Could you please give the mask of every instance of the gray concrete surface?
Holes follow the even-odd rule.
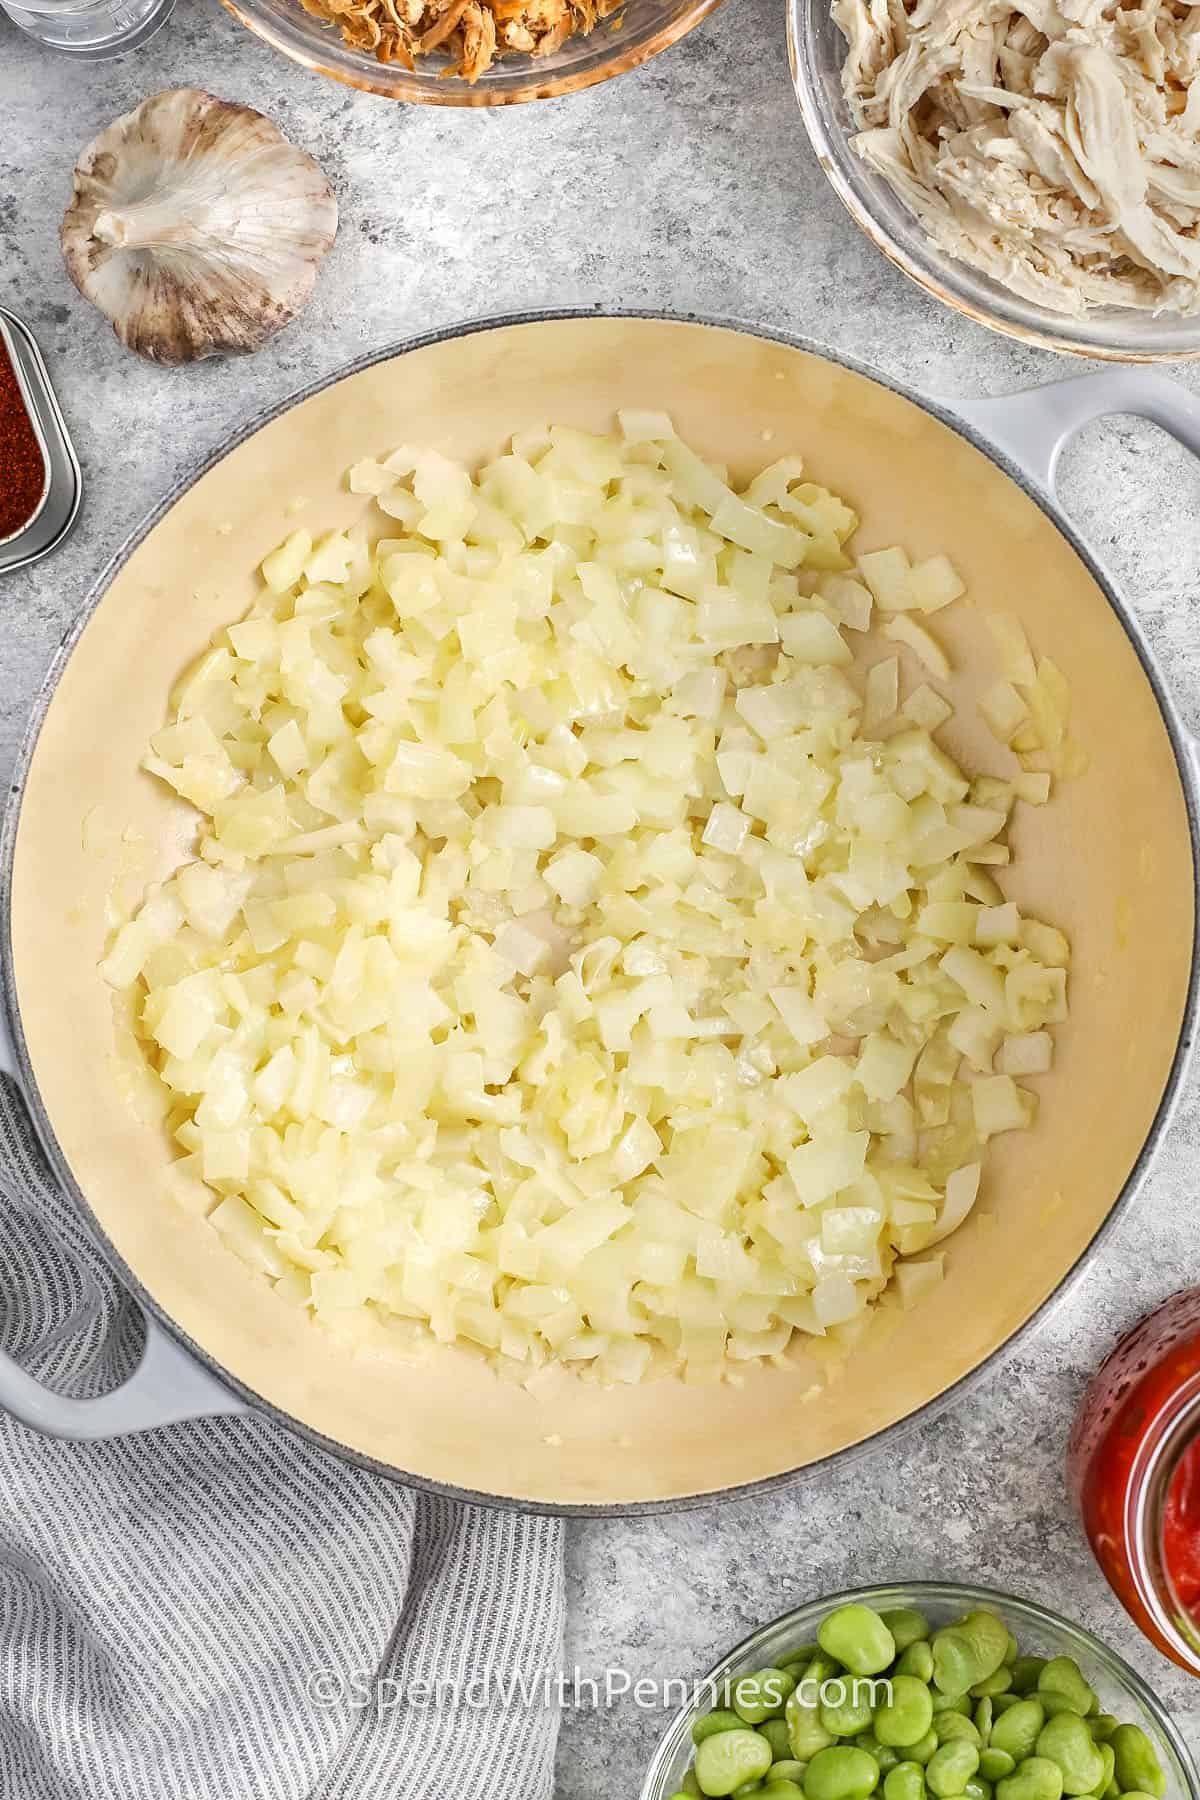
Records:
[[[1072,364],[1006,342],[938,307],[877,255],[844,215],[810,154],[789,87],[781,0],[732,0],[703,29],[637,74],[566,101],[474,114],[399,107],[309,77],[257,43],[212,0],[183,0],[169,26],[140,54],[90,68],[47,55],[0,20],[0,300],[31,323],[48,358],[85,467],[87,509],[70,545],[35,570],[0,581],[0,770],[7,772],[33,692],[95,573],[154,500],[258,410],[371,348],[464,316],[544,305],[611,302],[728,314],[813,334],[939,397],[1005,392],[1072,371]],[[1064,1494],[1063,1454],[1070,1415],[1083,1380],[1124,1324],[1200,1269],[1196,1184],[1200,1110],[1193,1082],[1142,1199],[1052,1318],[948,1414],[887,1451],[772,1498],[665,1518],[576,1524],[569,1529],[569,1665],[692,1676],[751,1626],[801,1598],[870,1577],[940,1574],[981,1579],[1049,1602],[1108,1636],[1157,1685],[1200,1745],[1200,1688],[1157,1658],[1123,1619],[1091,1561]],[[325,165],[342,199],[342,231],[307,313],[254,360],[159,371],[126,354],[66,280],[56,242],[74,155],[105,123],[155,89],[191,83],[264,109]],[[1090,428],[1068,453],[1061,486],[1066,507],[1137,606],[1188,722],[1200,729],[1200,637],[1194,624],[1200,548],[1200,468],[1154,428],[1124,418]],[[626,1704],[611,1712],[569,1711],[562,1722],[561,1800],[630,1800],[664,1719]]]

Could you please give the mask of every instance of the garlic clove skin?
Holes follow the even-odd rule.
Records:
[[[338,229],[337,201],[321,168],[262,114],[194,88],[157,93],[108,127],[81,155],[75,171],[75,194],[63,220],[61,239],[68,272],[82,294],[103,312],[126,347],[160,364],[180,364],[217,354],[250,353],[262,347],[306,302]]]

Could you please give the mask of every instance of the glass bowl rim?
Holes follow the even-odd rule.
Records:
[[[1086,1628],[1041,1603],[1000,1589],[941,1579],[915,1579],[857,1586],[807,1600],[756,1626],[695,1681],[694,1686],[722,1680],[766,1636],[793,1621],[853,1602],[878,1607],[899,1607],[921,1601],[985,1605],[1080,1640],[1114,1680],[1124,1686],[1169,1745],[1191,1790],[1184,1800],[1200,1800],[1200,1768],[1181,1731],[1147,1681],[1123,1657]],[[662,1733],[640,1789],[637,1800],[658,1800],[665,1794],[664,1777],[678,1740],[688,1733],[698,1708],[688,1700],[676,1711]]]
[[[787,0],[787,48],[792,84],[812,151],[839,200],[861,231],[892,264],[933,298],[983,327],[1027,345],[1088,361],[1146,364],[1194,362],[1200,358],[1200,316],[1195,319],[1196,342],[1188,346],[1156,348],[1137,343],[1134,329],[1124,341],[1103,342],[1087,335],[1086,314],[1073,335],[1064,324],[1055,326],[1056,314],[1014,295],[1008,297],[1015,316],[1008,316],[966,291],[970,275],[996,289],[1001,302],[1005,294],[999,283],[945,254],[940,272],[933,269],[936,250],[931,244],[927,260],[912,250],[872,212],[869,204],[830,154],[830,145],[839,132],[836,123],[829,118],[812,81],[801,48],[814,6],[827,5],[829,0]],[[1148,316],[1133,309],[1114,309],[1105,315],[1116,323],[1128,319],[1130,327]],[[923,228],[914,217],[914,234],[923,235]]]
[[[272,13],[257,0],[220,0],[227,11],[260,40],[298,66],[358,91],[396,102],[444,107],[483,108],[570,96],[632,70],[681,40],[723,4],[723,0],[676,0],[676,11],[640,40],[613,40],[613,54],[581,68],[564,68],[556,75],[550,58],[543,72],[534,60],[524,79],[500,59],[493,79],[486,72],[473,87],[461,79],[379,63],[367,53],[351,50],[330,26],[331,56],[323,58],[315,43],[309,48],[301,39],[298,19],[295,35],[272,24]],[[387,79],[371,79],[372,70],[387,70]]]

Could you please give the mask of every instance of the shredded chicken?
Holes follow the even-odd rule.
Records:
[[[626,0],[300,0],[306,11],[337,26],[347,45],[370,52],[382,63],[398,62],[412,70],[417,58],[439,50],[451,58],[447,73],[460,75],[473,84],[490,68],[496,57],[508,53],[545,57],[575,33],[588,35],[598,23],[614,14]]]
[[[860,131],[853,141],[857,153],[895,188],[944,251],[997,279],[1015,293],[1057,312],[1079,316],[1101,306],[1190,315],[1200,311],[1200,6],[1173,0],[892,0],[833,0],[833,16],[849,47],[841,80]]]

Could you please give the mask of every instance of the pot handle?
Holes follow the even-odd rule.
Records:
[[[93,1398],[79,1399],[59,1394],[30,1376],[13,1358],[0,1352],[0,1409],[43,1435],[74,1440],[96,1440],[127,1436],[192,1419],[250,1412],[250,1408],[200,1365],[153,1320],[146,1317],[146,1344],[137,1368],[119,1388]]]
[[[1058,461],[1065,444],[1084,425],[1101,416],[1122,413],[1143,417],[1162,427],[1200,458],[1200,400],[1165,375],[1134,368],[1123,368],[1065,379],[1003,397],[978,399],[954,406],[959,415],[1047,489],[1053,491]]]
[[[0,1352],[0,1410],[44,1435],[75,1440],[95,1440],[130,1435],[195,1418],[247,1413],[253,1410],[169,1335],[155,1319],[146,1315],[146,1342],[138,1365],[122,1385],[97,1397],[81,1399],[59,1394],[27,1373],[13,1357]],[[22,1092],[16,1058],[3,1010],[0,1006],[0,1072],[9,1076],[18,1092]]]

